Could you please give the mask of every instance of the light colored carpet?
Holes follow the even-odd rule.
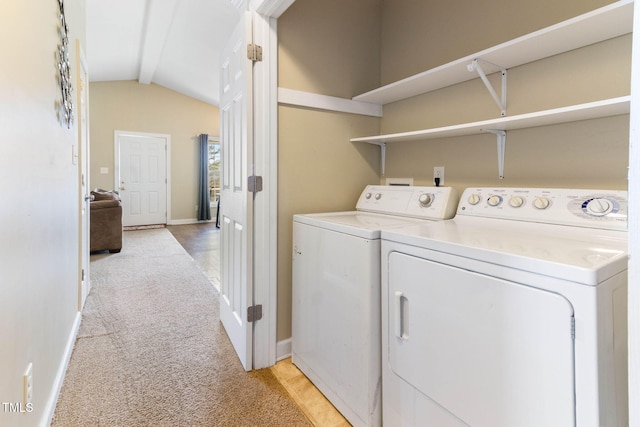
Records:
[[[80,329],[51,426],[305,426],[311,425],[268,368],[246,373],[239,362],[218,318],[218,294],[191,258],[166,228],[124,232],[123,251],[118,254],[100,254],[91,257],[91,277],[93,289],[87,299]]]

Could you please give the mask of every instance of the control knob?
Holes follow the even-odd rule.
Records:
[[[518,208],[524,205],[524,200],[522,197],[518,196],[513,196],[515,197],[510,198],[509,203],[511,207]]]
[[[499,205],[502,201],[502,197],[498,195],[492,195],[487,199],[487,203],[491,206],[494,207]]]
[[[550,203],[549,199],[545,197],[537,197],[534,201],[534,207],[538,209],[543,210],[549,207]]]
[[[434,199],[434,195],[426,193],[422,193],[419,197],[418,201],[422,207],[426,207],[430,206]]]
[[[376,193],[375,195],[375,199],[378,200],[382,197],[382,194],[380,193]]]
[[[365,196],[366,199],[370,199],[372,196],[372,194],[370,193],[366,193]]]
[[[587,203],[586,207],[587,213],[596,216],[603,216],[611,212],[613,208],[613,204],[609,200],[602,198],[594,198]]]
[[[479,195],[474,193],[468,197],[468,203],[472,205],[477,205],[480,201],[481,200]]]

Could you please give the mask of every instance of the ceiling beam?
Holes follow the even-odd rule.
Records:
[[[171,26],[178,7],[182,0],[147,0],[145,19],[143,27],[140,68],[138,82],[144,84],[150,84],[160,61]]]

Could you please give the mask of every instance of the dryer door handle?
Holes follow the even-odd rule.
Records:
[[[395,334],[397,338],[404,340],[408,340],[409,337],[407,325],[408,321],[408,300],[402,291],[395,291],[395,327]]]

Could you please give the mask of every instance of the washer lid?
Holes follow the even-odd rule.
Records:
[[[507,267],[594,286],[606,279],[627,269],[627,232],[621,231],[603,230],[487,218],[463,217],[458,216],[450,221],[428,222],[418,225],[383,231],[381,235],[382,239],[438,251]]]
[[[394,228],[411,225],[426,221],[418,219],[388,215],[354,211],[347,212],[322,213],[310,214],[302,214],[294,215],[293,221],[306,224],[352,235],[363,238],[372,239],[380,239],[380,230],[390,228]]]

